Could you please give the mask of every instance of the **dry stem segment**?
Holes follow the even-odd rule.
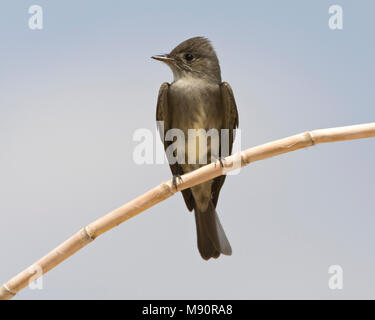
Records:
[[[245,150],[228,157],[224,161],[224,169],[216,163],[211,163],[199,169],[182,176],[182,182],[178,181],[177,191],[173,185],[172,180],[163,183],[117,209],[98,219],[79,231],[71,237],[31,266],[14,277],[6,283],[0,289],[0,299],[10,299],[19,291],[28,285],[30,281],[36,279],[35,270],[41,270],[41,274],[44,274],[59,264],[92,241],[98,236],[160,202],[168,198],[177,192],[214,178],[237,168],[253,162],[269,158],[317,144],[331,142],[365,138],[371,137],[375,137],[375,122],[366,124],[343,127],[316,130],[299,134],[271,142]]]

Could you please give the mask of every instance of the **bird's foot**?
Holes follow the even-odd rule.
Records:
[[[215,160],[220,163],[221,168],[224,168],[224,165],[225,157],[219,157]],[[215,165],[216,167],[216,163],[215,161]]]
[[[174,186],[176,190],[178,190],[177,185],[177,179],[181,182],[183,182],[183,180],[181,176],[182,175],[177,174],[175,175],[173,175],[173,179],[172,180],[173,186]]]

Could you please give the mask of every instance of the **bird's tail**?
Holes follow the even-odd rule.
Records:
[[[211,200],[206,211],[199,211],[196,207],[195,211],[195,215],[197,234],[198,249],[203,259],[207,260],[211,258],[218,258],[221,254],[228,255],[232,255],[232,250],[229,242],[226,236],[212,201]]]

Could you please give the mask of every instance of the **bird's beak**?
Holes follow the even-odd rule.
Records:
[[[163,54],[165,55],[155,55],[150,58],[167,63],[171,63],[176,60],[172,58],[167,54]]]

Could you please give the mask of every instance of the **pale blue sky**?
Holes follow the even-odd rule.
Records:
[[[164,65],[150,59],[151,55],[167,52],[183,40],[196,35],[207,36],[212,42],[220,58],[223,79],[232,85],[239,110],[242,133],[242,149],[307,130],[371,122],[375,121],[374,86],[375,63],[374,24],[375,5],[373,1],[171,1],[161,3],[141,1],[7,1],[2,2],[0,25],[0,223],[0,282],[4,282],[39,258],[85,225],[170,177],[168,165],[138,166],[132,160],[134,130],[138,128],[154,129],[157,92],[161,83],[172,79],[172,74]],[[207,262],[202,260],[196,248],[194,218],[187,211],[181,196],[177,195],[104,235],[45,276],[43,290],[22,290],[17,299],[90,298],[128,298],[375,298],[375,236],[374,183],[375,139],[368,139],[318,146],[254,164],[242,170],[240,175],[227,178],[219,201],[218,212],[233,248],[233,256]],[[344,30],[335,32],[328,28],[328,6],[341,3],[344,11]],[[344,268],[344,291],[328,290],[328,267],[338,263]],[[44,28],[41,32],[28,29],[28,7],[34,3],[44,8]]]

